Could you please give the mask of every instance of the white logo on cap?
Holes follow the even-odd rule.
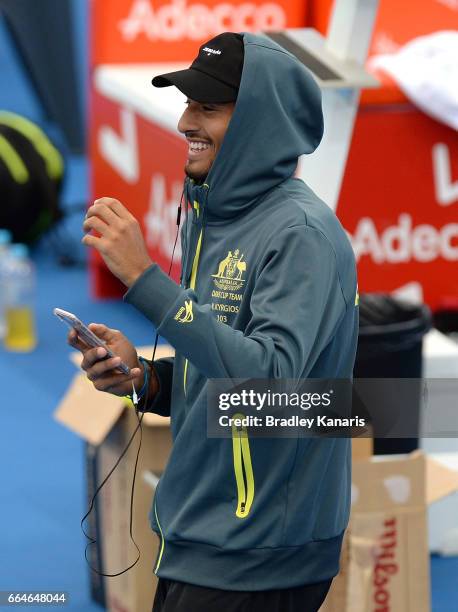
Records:
[[[207,52],[208,57],[209,56],[212,54],[217,55],[221,55],[221,50],[216,50],[208,47],[204,47],[206,48],[203,48],[203,51]]]

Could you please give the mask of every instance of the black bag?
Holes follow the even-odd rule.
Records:
[[[62,217],[59,200],[64,171],[64,161],[61,154],[40,128],[28,120],[12,113],[0,112],[0,228],[11,230],[13,242],[31,243],[35,241]]]
[[[396,379],[404,378],[413,379],[418,383],[412,383],[411,396],[416,400],[409,402],[410,409],[415,408],[415,414],[410,414],[410,420],[416,422],[415,438],[383,438],[377,436],[378,430],[374,427],[374,454],[408,453],[418,448],[418,439],[420,427],[420,412],[422,385],[422,349],[423,337],[432,328],[432,314],[425,304],[408,304],[389,295],[373,293],[360,295],[360,313],[358,345],[354,371],[354,378],[390,379],[385,388],[387,392],[386,405],[390,401],[389,397],[390,385],[396,385]],[[377,397],[374,402],[384,401],[377,386]]]

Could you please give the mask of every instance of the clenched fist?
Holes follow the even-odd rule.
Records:
[[[95,201],[93,205],[89,208],[82,228],[86,233],[82,240],[83,244],[96,248],[101,255],[111,272],[129,288],[143,272],[153,263],[148,253],[138,220],[118,200],[108,197],[104,197]],[[94,230],[100,235],[95,236],[88,233]]]

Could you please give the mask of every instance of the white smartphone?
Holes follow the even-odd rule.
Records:
[[[101,339],[96,336],[88,327],[73,314],[59,308],[54,308],[53,313],[62,321],[75,330],[80,338],[91,347],[103,347],[107,352],[107,358],[111,358],[116,356]],[[130,374],[130,368],[124,363],[122,361],[116,369],[127,375]]]

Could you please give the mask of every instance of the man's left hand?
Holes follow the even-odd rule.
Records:
[[[143,272],[153,263],[148,253],[138,221],[121,202],[112,198],[104,197],[95,201],[93,205],[88,209],[83,228],[86,233],[82,240],[83,244],[96,248],[101,255],[111,272],[129,288]],[[101,236],[96,236],[89,234],[93,229]]]

